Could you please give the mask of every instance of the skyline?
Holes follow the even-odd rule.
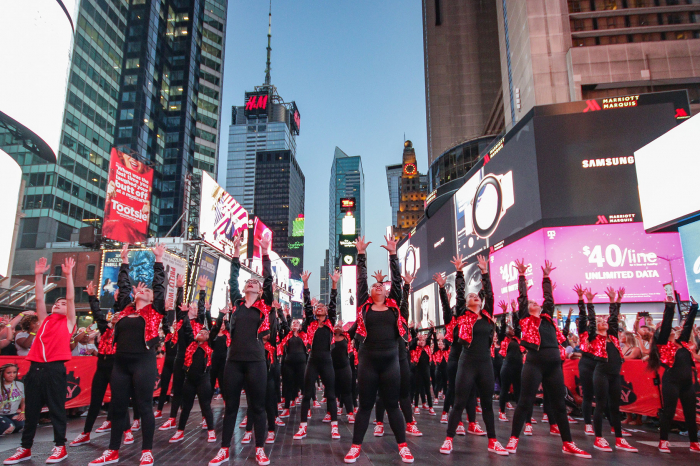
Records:
[[[365,197],[375,201],[366,203],[366,238],[373,242],[368,251],[368,266],[371,271],[381,269],[388,273],[385,252],[379,248],[391,217],[385,165],[401,163],[404,137],[411,140],[415,148],[421,173],[427,172],[427,147],[423,58],[422,16],[420,3],[413,2],[415,8],[405,8],[405,2],[394,0],[377,4],[329,5],[306,1],[290,4],[277,2],[272,4],[272,53],[271,80],[285,101],[296,101],[301,115],[301,133],[297,140],[297,158],[307,180],[305,214],[306,221],[305,244],[323,245],[319,247],[305,247],[304,268],[311,272],[310,289],[313,296],[320,292],[318,272],[323,262],[328,236],[328,185],[335,146],[349,154],[362,156],[365,178]],[[268,2],[235,2],[229,3],[223,89],[222,120],[218,174],[219,183],[224,186],[232,105],[243,105],[244,92],[264,83],[267,40]],[[318,36],[328,39],[319,43]]]

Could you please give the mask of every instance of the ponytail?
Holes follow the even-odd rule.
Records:
[[[650,370],[657,371],[661,364],[660,353],[656,341],[656,334],[652,339],[650,347],[650,351],[648,361],[648,367]]]

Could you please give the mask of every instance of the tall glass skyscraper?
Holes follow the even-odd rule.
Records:
[[[343,219],[347,215],[341,211],[340,202],[341,198],[355,198],[355,210],[354,215],[356,224],[355,235],[360,236],[364,235],[365,218],[364,213],[364,175],[360,156],[349,156],[336,146],[331,171],[329,190],[329,271],[338,264],[339,253],[338,251]]]
[[[185,178],[200,169],[216,174],[227,4],[228,0],[82,0],[77,17],[57,164],[50,164],[16,150],[16,158],[22,166],[27,183],[23,208],[25,216],[20,225],[19,248],[42,248],[47,242],[72,240],[78,229],[89,224],[99,225],[103,215],[110,151],[115,146],[138,157],[155,168],[149,234],[164,235],[174,226],[173,234],[179,235],[185,225],[179,221],[185,207]]]

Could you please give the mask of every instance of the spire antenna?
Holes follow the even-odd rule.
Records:
[[[270,76],[271,68],[271,16],[272,18],[271,11],[271,0],[270,0],[269,13],[268,33],[267,58],[265,76],[265,86],[271,86],[271,74]]]

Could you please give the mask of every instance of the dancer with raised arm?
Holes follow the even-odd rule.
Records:
[[[513,395],[516,402],[519,399],[521,387],[521,375],[523,364],[523,349],[520,345],[521,337],[521,331],[515,301],[511,302],[511,326],[507,325],[508,305],[505,301],[501,301],[499,305],[503,311],[503,322],[499,330],[499,339],[501,343],[500,354],[504,359],[501,369],[500,380],[499,413],[499,421],[507,422],[506,410],[510,388],[513,387]],[[525,435],[532,435],[532,427],[528,419],[525,428]]]

